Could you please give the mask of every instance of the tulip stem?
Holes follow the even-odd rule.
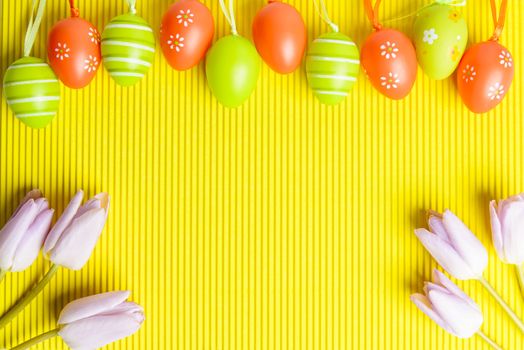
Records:
[[[516,270],[520,288],[523,299],[524,297],[524,264],[519,265],[515,265]]]
[[[502,348],[484,333],[483,332],[479,330],[476,334],[479,336],[494,349],[497,350],[502,350]]]
[[[57,329],[55,329],[39,335],[17,346],[12,348],[11,350],[25,350],[30,348],[35,345],[57,336],[59,331],[58,327]]]
[[[494,298],[502,307],[512,319],[522,332],[524,332],[524,322],[519,318],[502,298],[495,290],[487,280],[482,277],[477,280],[484,286],[484,287]]]
[[[49,282],[56,273],[60,266],[52,264],[48,271],[40,281],[27,293],[14,305],[3,315],[0,318],[0,329],[2,329],[36,297]]]
[[[6,270],[4,270],[0,269],[0,282],[4,279],[8,271]]]

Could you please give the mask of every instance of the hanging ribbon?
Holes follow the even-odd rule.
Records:
[[[507,10],[508,1],[506,0],[502,0],[500,8],[500,12],[497,19],[497,7],[496,2],[495,0],[491,0],[491,9],[494,23],[495,27],[495,30],[490,40],[497,41],[498,41],[504,27],[504,26]]]
[[[136,12],[136,0],[127,0],[129,6],[129,10],[131,14],[136,14],[137,10]]]
[[[31,14],[26,33],[23,49],[24,55],[25,57],[29,56],[35,41],[36,37],[43,15],[46,3],[46,0],[32,0],[32,7]],[[36,11],[36,16],[34,15]]]
[[[378,12],[381,1],[382,0],[376,0],[374,7],[371,2],[371,0],[364,0],[364,7],[367,15],[372,25],[375,30],[379,30],[383,28],[381,24],[378,20]]]
[[[319,1],[320,9],[315,0],[313,0],[314,5],[317,12],[324,22],[330,26],[334,32],[339,32],[339,26],[332,21],[329,16],[324,0],[317,0]]]
[[[227,7],[224,0],[219,0],[220,6],[223,13],[227,21],[231,27],[231,31],[233,35],[238,35],[238,32],[236,26],[236,21],[235,17],[234,10],[233,0],[229,0],[229,11]]]
[[[74,5],[74,0],[69,0],[70,7],[71,17],[78,17],[79,15],[79,11]]]

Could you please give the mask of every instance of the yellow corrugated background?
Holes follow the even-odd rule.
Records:
[[[308,88],[303,68],[290,76],[276,75],[265,65],[255,93],[241,109],[222,109],[206,86],[203,65],[182,74],[171,69],[159,52],[150,73],[141,83],[131,88],[117,87],[102,68],[92,85],[78,92],[63,87],[60,111],[51,126],[41,131],[30,130],[15,119],[2,98],[0,128],[0,224],[4,223],[25,191],[40,187],[60,214],[75,190],[82,188],[90,195],[102,190],[111,193],[112,205],[107,227],[88,265],[79,272],[61,271],[37,301],[0,334],[0,345],[9,347],[52,327],[62,306],[75,298],[114,289],[132,289],[132,298],[144,306],[148,318],[138,334],[108,349],[475,349],[486,348],[480,339],[458,340],[439,329],[409,302],[409,294],[420,290],[436,265],[414,237],[413,228],[424,225],[424,209],[452,208],[489,248],[490,261],[486,276],[522,317],[524,308],[512,268],[497,260],[489,235],[487,201],[524,190],[522,106],[524,100],[522,15],[524,4],[519,0],[510,1],[507,25],[501,40],[514,54],[517,79],[502,105],[490,114],[479,116],[469,113],[461,103],[453,80],[434,82],[420,74],[411,95],[401,102],[390,101],[376,93],[363,74],[348,100],[334,109],[319,105]],[[21,53],[31,0],[0,0],[1,74]],[[483,329],[506,349],[523,349],[524,338],[478,283],[458,283],[480,303],[486,319]],[[360,0],[326,0],[327,7],[342,30],[361,44],[370,29]],[[43,273],[48,263],[42,259],[26,272],[9,275],[0,285],[0,311],[6,309]],[[471,43],[487,39],[493,31],[488,0],[469,0],[466,11]],[[124,1],[77,1],[82,15],[102,29],[106,22],[128,9]],[[67,0],[49,0],[33,54],[44,58],[46,34],[54,23],[68,14]],[[310,40],[328,29],[320,20],[310,0],[288,0],[305,16]],[[240,33],[250,36],[250,22],[265,0],[238,0],[235,5]],[[392,18],[411,13],[429,1],[419,0],[383,0],[381,18]],[[171,0],[137,0],[137,10],[156,29]],[[229,32],[216,0],[205,0],[217,20],[217,37]],[[61,341],[52,340],[38,349],[63,349]],[[411,20],[388,24],[408,32]]]

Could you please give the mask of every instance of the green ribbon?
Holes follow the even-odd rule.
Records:
[[[136,14],[136,0],[127,0],[129,7],[129,9],[132,14]]]
[[[46,3],[46,0],[33,0],[32,3],[31,17],[30,18],[27,29],[23,49],[25,57],[29,56],[35,41],[36,37],[43,15]],[[34,15],[36,10],[36,16]]]

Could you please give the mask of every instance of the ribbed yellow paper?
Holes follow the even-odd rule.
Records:
[[[319,105],[308,88],[304,69],[287,76],[277,75],[264,66],[256,91],[246,104],[235,111],[222,108],[207,89],[203,65],[182,74],[171,69],[159,52],[144,82],[128,89],[117,86],[102,68],[92,85],[78,92],[62,87],[61,110],[50,127],[40,131],[30,130],[15,119],[2,98],[0,126],[0,224],[4,224],[26,190],[41,188],[59,214],[79,187],[90,195],[107,190],[113,198],[108,224],[87,267],[78,272],[62,271],[24,313],[0,333],[0,346],[10,347],[53,327],[62,306],[77,297],[117,289],[132,289],[132,299],[145,307],[147,319],[138,334],[107,348],[118,349],[488,349],[480,339],[459,340],[442,331],[410,303],[409,294],[420,291],[436,265],[412,234],[414,227],[425,225],[424,210],[452,208],[471,228],[488,248],[490,259],[486,276],[522,317],[524,308],[512,268],[497,260],[489,235],[488,200],[524,191],[524,125],[522,121],[524,48],[522,32],[523,2],[510,1],[507,25],[501,40],[515,55],[516,79],[503,104],[489,115],[477,116],[469,113],[461,102],[453,80],[431,81],[421,73],[409,98],[394,103],[375,92],[363,73],[348,100],[334,109]],[[24,33],[29,17],[30,0],[0,0],[1,74],[21,53]],[[523,349],[524,337],[476,282],[458,283],[479,302],[485,315],[484,331],[506,349]],[[342,30],[361,44],[371,29],[359,0],[326,0],[327,7]],[[0,312],[7,308],[40,277],[49,264],[41,258],[26,272],[9,275],[0,285]],[[488,0],[469,0],[466,10],[471,43],[487,39],[493,30]],[[81,14],[101,28],[114,16],[128,10],[124,0],[78,1]],[[33,54],[45,58],[46,33],[56,21],[68,15],[67,0],[49,0]],[[316,13],[312,0],[288,0],[305,16],[310,40],[328,30]],[[250,37],[251,20],[266,0],[238,0],[235,5],[240,33]],[[400,17],[413,12],[428,2],[423,0],[383,0],[381,19]],[[137,11],[158,29],[162,15],[172,0],[137,0]],[[217,38],[229,32],[216,0],[205,0],[216,18]],[[64,349],[59,339],[42,344],[38,349]],[[410,19],[386,24],[409,32]]]

